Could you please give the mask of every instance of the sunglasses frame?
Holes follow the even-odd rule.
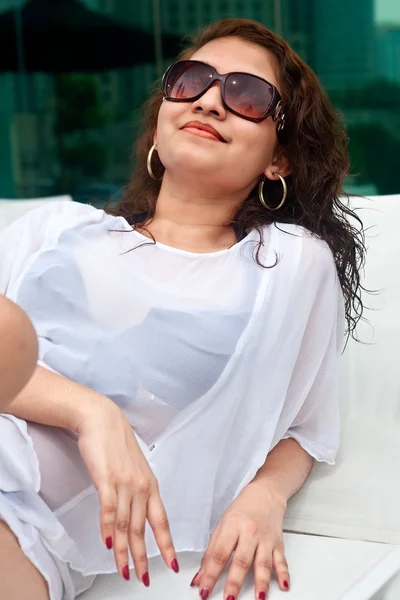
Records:
[[[213,66],[201,61],[191,60],[175,61],[168,67],[163,76],[161,82],[161,88],[163,95],[163,99],[173,102],[193,102],[197,100],[208,91],[215,81],[220,81],[222,102],[226,110],[244,119],[252,122],[259,123],[271,116],[274,121],[278,121],[277,131],[281,131],[284,127],[285,116],[282,112],[282,104],[281,97],[275,86],[266,80],[258,76],[249,73],[241,72],[230,72],[222,75],[218,73]],[[252,117],[246,116],[234,110],[226,103],[225,96],[225,83],[227,78],[232,75],[246,75],[260,80],[267,84],[272,88],[273,93],[270,105],[265,113],[260,117]],[[174,67],[181,63],[193,63],[205,66],[212,72],[212,76],[204,89],[198,95],[188,98],[174,98],[168,95],[166,89],[168,77]]]

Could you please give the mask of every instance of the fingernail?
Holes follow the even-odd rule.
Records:
[[[130,573],[128,565],[126,565],[122,570],[123,577],[128,581],[130,580]]]
[[[258,600],[265,600],[266,598],[266,594],[263,590],[262,592],[260,592],[258,596]]]
[[[191,588],[192,587],[195,585],[194,582],[200,571],[199,570],[193,578],[190,584]]]
[[[202,600],[207,600],[208,597],[210,592],[207,588],[203,588],[200,592],[200,596]]]
[[[111,550],[113,545],[112,542],[112,537],[110,536],[106,538],[106,545],[107,549]]]
[[[149,573],[146,571],[143,576],[142,579],[143,584],[147,587],[149,587],[150,583]]]
[[[283,585],[287,590],[289,587],[288,581],[285,580],[283,581]]]
[[[233,595],[229,595],[226,600],[235,600],[235,597]]]
[[[178,562],[176,558],[174,558],[171,562],[171,566],[175,573],[178,573],[179,571],[179,566]]]

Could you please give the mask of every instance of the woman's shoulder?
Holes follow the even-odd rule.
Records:
[[[56,200],[54,201],[44,202],[40,205],[26,211],[23,216],[17,219],[16,223],[22,223],[34,226],[37,223],[43,223],[54,220],[68,219],[74,217],[87,216],[98,210],[91,206],[82,204],[71,200]]]
[[[57,201],[51,202],[39,208],[38,210],[43,210],[43,213],[53,218],[78,219],[86,219],[90,220],[103,218],[105,214],[104,210],[89,204],[85,204],[71,200],[63,200],[61,201]]]
[[[264,226],[264,230],[269,230],[269,238],[276,240],[277,251],[279,255],[289,255],[295,252],[300,256],[300,260],[304,265],[314,263],[331,268],[334,263],[334,257],[328,243],[316,234],[305,227],[298,224],[279,222],[275,222],[270,225]]]
[[[111,220],[116,218],[107,214],[103,209],[95,207],[89,204],[84,204],[71,200],[62,200],[47,203],[32,210],[25,214],[23,218],[25,226],[29,228],[35,228],[39,226],[43,231],[43,227],[48,233],[55,232],[59,232],[81,225],[98,223]]]
[[[103,209],[69,200],[58,200],[46,203],[27,212],[12,223],[0,234],[0,243],[7,246],[14,243],[14,239],[19,239],[26,252],[36,251],[40,248],[52,246],[66,232],[81,232],[87,228],[93,226],[97,227],[100,232],[106,229],[117,229],[122,226],[119,219],[108,214]]]
[[[301,225],[292,223],[274,222],[271,226],[277,230],[281,240],[287,240],[291,236],[301,239],[302,243],[310,247],[329,249],[329,246],[326,241],[313,232]]]

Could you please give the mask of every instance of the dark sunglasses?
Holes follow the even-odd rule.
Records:
[[[256,123],[261,122],[270,116],[278,122],[278,131],[284,128],[284,116],[281,111],[282,109],[281,98],[275,86],[258,76],[241,72],[233,72],[221,75],[209,64],[193,60],[183,60],[172,64],[163,75],[161,86],[164,99],[174,102],[190,102],[199,99],[212,85],[216,81],[220,82],[223,103],[226,109],[238,116]]]

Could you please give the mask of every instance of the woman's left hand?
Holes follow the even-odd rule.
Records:
[[[268,487],[267,481],[257,480],[247,485],[227,509],[214,531],[202,560],[200,571],[196,575],[190,585],[199,585],[201,600],[207,600],[220,576],[234,551],[224,590],[223,600],[236,600],[249,570],[254,563],[255,593],[256,600],[263,600],[267,598],[272,572],[274,570],[281,590],[285,591],[289,590],[289,576],[288,567],[284,552],[283,535],[283,521],[286,509],[286,501]]]

